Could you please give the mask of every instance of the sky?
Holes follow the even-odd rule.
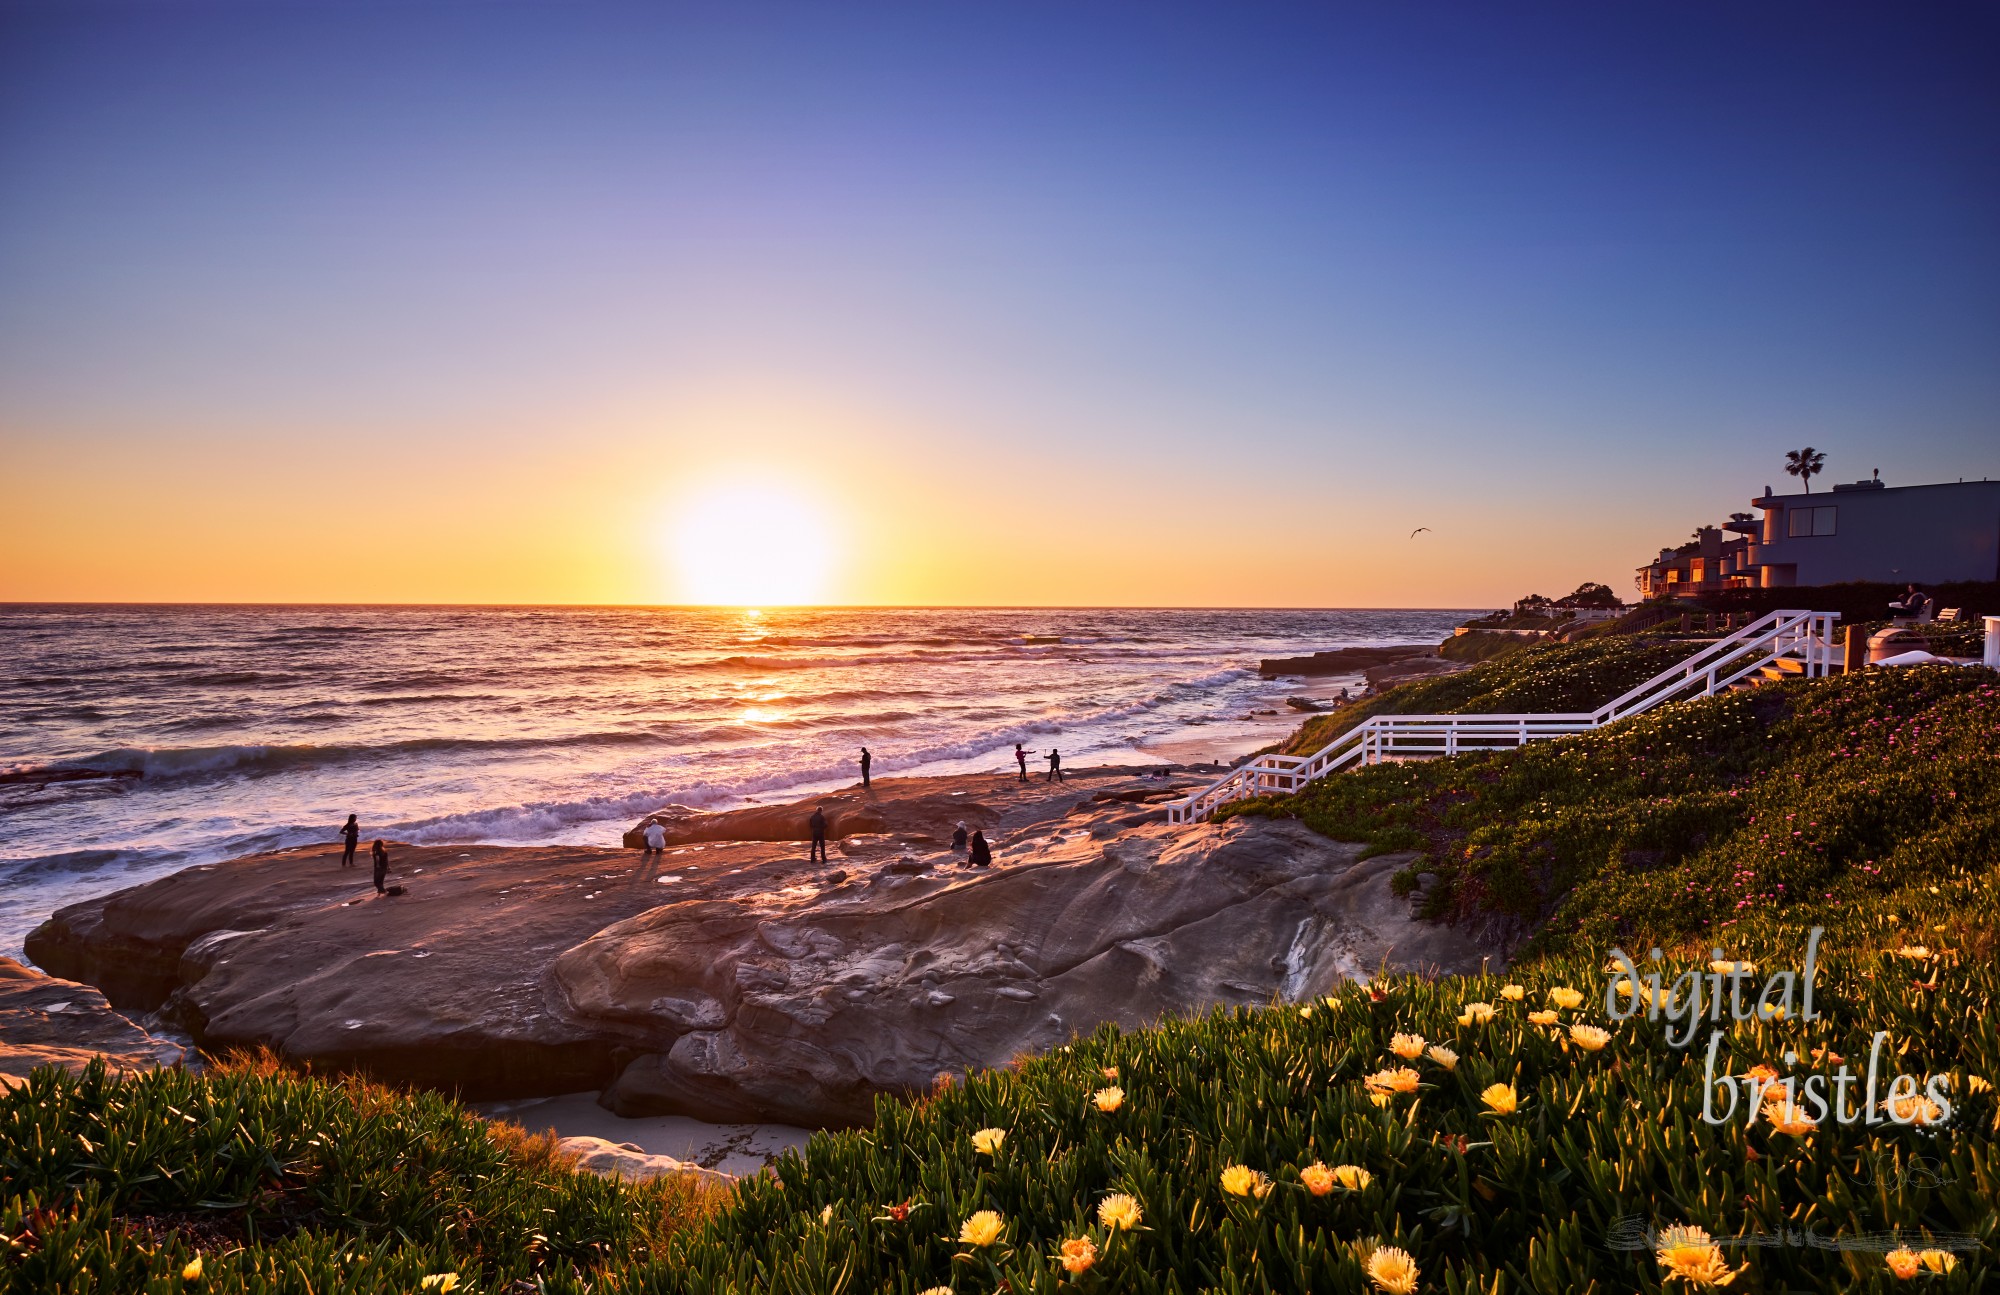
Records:
[[[1809,3],[968,4],[0,3],[0,600],[1484,607],[1597,579],[1629,593],[1635,566],[1784,478],[1783,452],[1810,443],[1828,455],[1818,486],[1880,474],[1895,485],[2000,475],[2000,8]]]

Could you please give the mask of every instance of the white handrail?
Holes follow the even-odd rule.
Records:
[[[1683,695],[1712,695],[1782,658],[1801,661],[1807,678],[1829,674],[1833,660],[1833,624],[1840,614],[1780,609],[1698,651],[1685,660],[1588,713],[1377,715],[1349,730],[1309,756],[1267,754],[1236,768],[1213,784],[1167,806],[1169,823],[1197,822],[1225,803],[1258,795],[1294,793],[1313,781],[1355,763],[1374,764],[1393,757],[1418,758],[1517,747],[1534,740],[1587,731],[1637,714]]]

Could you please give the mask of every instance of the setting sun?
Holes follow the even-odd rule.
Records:
[[[827,601],[835,553],[834,529],[824,509],[811,499],[786,486],[771,484],[738,484],[705,489],[684,502],[670,532],[670,555],[674,566],[679,602],[707,605],[748,606],[808,604]]]

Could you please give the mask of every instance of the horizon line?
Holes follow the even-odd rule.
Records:
[[[1453,611],[1482,610],[1484,605],[1421,607],[1417,606],[1247,605],[1101,604],[965,604],[939,603],[825,604],[720,604],[533,602],[255,601],[148,600],[0,600],[0,611],[27,608],[332,608],[485,609],[489,610],[554,609],[697,611],[877,611],[902,610],[1022,611]]]

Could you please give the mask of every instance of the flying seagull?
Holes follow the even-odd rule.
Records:
[[[1418,527],[1410,533],[1410,538],[1414,538],[1419,533],[1428,531],[1432,528],[1424,527]]]

